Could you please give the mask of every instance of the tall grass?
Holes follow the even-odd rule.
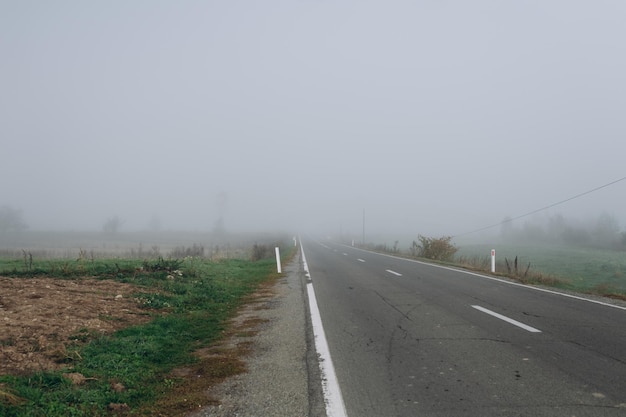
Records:
[[[476,259],[480,265],[490,265],[490,251],[495,248],[497,261],[496,271],[507,273],[505,259],[510,261],[517,258],[524,268],[530,263],[530,273],[545,276],[548,285],[553,280],[551,284],[578,291],[598,293],[605,295],[615,295],[626,294],[626,254],[620,251],[559,246],[509,245],[498,245],[494,247],[483,245],[464,245],[459,247],[456,261],[463,264]]]

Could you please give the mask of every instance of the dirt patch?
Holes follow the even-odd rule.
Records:
[[[138,291],[140,287],[108,280],[84,279],[70,280],[47,278],[14,278],[0,277],[0,375],[12,374],[16,375],[45,370],[53,370],[61,368],[79,354],[71,347],[85,342],[98,335],[111,333],[122,328],[147,322],[151,319],[148,311],[132,298],[132,294]]]

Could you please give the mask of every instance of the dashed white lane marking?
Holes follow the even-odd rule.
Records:
[[[394,275],[398,276],[402,276],[402,274],[389,269],[387,269],[386,272],[387,272]]]
[[[491,276],[462,270],[458,268],[448,267],[416,260],[404,258],[397,256],[372,252],[364,249],[354,248],[357,250],[368,253],[391,258],[403,261],[426,265],[434,268],[438,268],[453,271],[462,274],[470,275],[499,282],[508,285],[520,287],[534,291],[538,291],[555,295],[569,298],[592,303],[616,309],[626,310],[625,306],[618,305],[590,299],[579,296],[563,293],[556,291],[520,283],[509,281]]]
[[[324,330],[312,282],[307,282],[307,291],[309,302],[309,306],[314,337],[316,350],[320,358],[318,362],[321,374],[323,394],[324,394],[327,417],[347,417],[345,406],[333,364]],[[310,278],[310,274],[301,242],[300,243],[303,263],[306,276]]]
[[[476,309],[492,316],[500,319],[514,325],[530,332],[536,333],[540,333],[542,331],[515,320],[508,317],[492,311],[483,307],[476,305],[471,306]]]
[[[359,263],[360,262],[363,262],[364,264],[365,260],[358,258]]]

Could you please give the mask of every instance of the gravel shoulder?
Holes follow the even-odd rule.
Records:
[[[235,323],[255,323],[251,331],[235,333],[225,341],[230,347],[242,344],[248,345],[250,354],[245,359],[247,372],[234,376],[211,388],[208,395],[215,400],[214,404],[190,415],[190,417],[239,417],[280,416],[303,417],[323,415],[320,398],[315,387],[320,382],[314,383],[318,377],[316,355],[308,349],[310,337],[306,300],[303,283],[303,276],[300,259],[296,257],[290,264],[283,267],[283,276],[272,287],[255,297],[255,301],[244,306],[235,319]]]

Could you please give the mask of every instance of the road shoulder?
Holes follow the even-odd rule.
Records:
[[[245,346],[250,353],[244,358],[246,371],[210,388],[208,394],[216,403],[188,416],[193,417],[214,417],[237,416],[243,417],[262,416],[309,416],[311,407],[309,403],[309,365],[311,355],[307,348],[308,328],[306,310],[306,300],[304,295],[300,262],[296,257],[290,264],[285,266],[283,276],[270,288],[262,289],[252,302],[243,306],[231,324],[235,326],[247,323],[246,331],[236,333],[222,342],[230,346]]]

